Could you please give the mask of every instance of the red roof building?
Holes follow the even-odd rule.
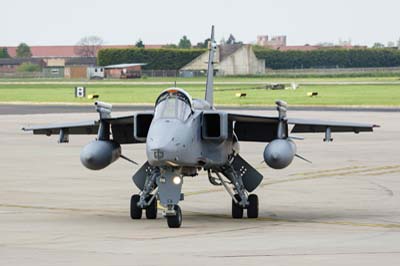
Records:
[[[30,46],[32,57],[44,58],[57,57],[81,57],[77,52],[77,46],[73,45],[69,46]],[[104,45],[101,47],[102,49],[107,48],[134,48],[134,45]],[[7,47],[8,53],[11,57],[16,57],[16,51],[17,47]],[[162,48],[164,45],[145,45],[145,49],[153,49]]]

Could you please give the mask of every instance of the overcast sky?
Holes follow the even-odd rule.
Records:
[[[261,34],[274,35],[287,35],[289,45],[315,44],[319,42],[336,42],[340,39],[345,40],[351,39],[353,44],[372,44],[379,41],[385,44],[389,41],[397,41],[400,37],[400,25],[399,20],[400,0],[324,0],[200,0],[196,1],[184,0],[74,0],[15,0],[2,2],[0,10],[0,46],[18,44],[23,41],[31,45],[48,45],[75,44],[82,36],[95,35],[102,37],[107,44],[133,44],[140,38],[147,44],[177,43],[181,36],[187,35],[194,44],[209,37],[210,25],[216,24],[216,39],[227,38],[231,32],[238,40],[248,43],[255,42],[256,36]]]

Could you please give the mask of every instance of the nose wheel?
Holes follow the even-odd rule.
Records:
[[[182,221],[182,214],[181,209],[178,205],[174,205],[173,209],[175,213],[174,215],[168,215],[166,216],[167,220],[168,227],[171,228],[177,228],[181,227]]]

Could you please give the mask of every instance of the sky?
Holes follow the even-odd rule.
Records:
[[[214,24],[216,28],[216,40],[227,39],[231,32],[239,42],[254,43],[257,35],[287,35],[289,45],[316,44],[322,42],[331,42],[336,43],[340,40],[351,40],[352,44],[371,45],[377,41],[385,44],[389,41],[397,42],[400,37],[399,17],[400,0],[332,0],[328,1],[318,0],[203,0],[194,1],[188,0],[66,0],[62,1],[52,0],[14,0],[1,2],[0,13],[0,46],[15,46],[22,42],[32,45],[74,45],[84,36],[95,35],[101,37],[106,44],[134,44],[140,38],[146,44],[156,44],[177,43],[183,35],[187,35],[193,44],[205,40],[210,34],[210,27]]]

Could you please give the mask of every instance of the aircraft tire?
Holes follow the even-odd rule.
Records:
[[[182,215],[181,208],[177,205],[175,205],[174,208],[176,215],[172,216],[168,216],[166,217],[167,219],[168,227],[171,228],[177,228],[181,227],[182,221]]]
[[[238,204],[232,199],[232,218],[236,219],[240,219],[243,218],[243,207]],[[236,194],[234,195],[237,200],[240,201],[240,199],[239,195]]]
[[[145,209],[146,217],[148,219],[156,219],[157,217],[157,200],[158,199],[154,198],[151,204]],[[149,195],[149,200],[152,196],[153,195]]]
[[[247,208],[247,217],[250,218],[258,218],[259,210],[259,203],[258,196],[255,194],[250,194],[248,198],[249,204]]]
[[[137,206],[138,201],[139,203],[140,197],[138,194],[133,194],[135,195],[132,195],[130,203],[130,214],[132,219],[141,219],[142,215],[142,210],[141,208]]]

